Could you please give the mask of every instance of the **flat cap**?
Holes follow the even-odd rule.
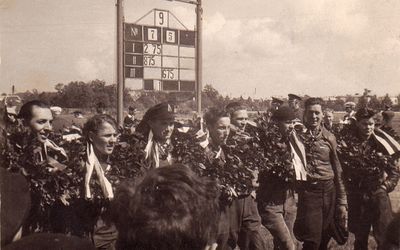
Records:
[[[290,107],[286,106],[280,106],[273,114],[272,118],[278,121],[284,121],[293,120],[297,117],[296,116],[294,112]]]
[[[297,95],[293,94],[288,94],[289,101],[290,100],[302,100],[302,98]]]
[[[369,108],[361,108],[358,110],[357,111],[355,115],[356,120],[359,121],[363,119],[368,119],[374,116],[375,116],[376,112],[373,110]]]
[[[285,102],[283,100],[275,97],[272,97],[272,99],[271,103],[283,104]]]

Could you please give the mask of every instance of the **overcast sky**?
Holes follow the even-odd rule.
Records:
[[[279,0],[203,0],[204,15],[203,20],[203,84],[210,83],[222,93],[234,96],[268,97],[278,95],[284,96],[289,92],[312,95],[325,96],[350,93],[360,93],[367,87],[380,96],[386,93],[393,95],[400,94],[400,0]],[[24,91],[28,89],[53,90],[56,83],[67,83],[71,81],[101,79],[111,83],[115,82],[115,35],[116,19],[115,0],[0,0],[0,56],[0,92],[10,92],[10,84],[15,84],[17,91]],[[153,8],[169,10],[192,30],[195,24],[195,14],[193,6],[164,0],[124,0],[126,22],[134,22]]]

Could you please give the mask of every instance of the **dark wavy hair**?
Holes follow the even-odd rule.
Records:
[[[235,112],[239,110],[247,110],[247,107],[245,105],[240,103],[241,102],[230,102],[230,103],[226,105],[225,110],[230,114],[231,118]]]
[[[21,119],[23,119],[24,122],[29,122],[32,118],[32,110],[34,106],[36,106],[42,108],[46,108],[50,109],[50,106],[45,102],[38,100],[34,100],[27,102],[24,104],[22,106],[19,112],[17,117]]]
[[[86,140],[88,140],[90,132],[97,133],[100,128],[102,125],[102,124],[106,122],[110,124],[117,130],[118,130],[118,126],[117,123],[114,118],[107,114],[99,114],[95,115],[89,119],[87,121],[84,125],[83,130],[83,135]]]
[[[320,105],[323,110],[324,107],[323,106],[324,104],[323,99],[318,97],[311,97],[307,99],[304,104],[306,110],[309,106],[317,105]]]
[[[117,249],[147,249],[151,250],[184,249],[193,250],[202,249],[216,238],[219,216],[219,193],[216,183],[207,177],[199,177],[187,167],[182,165],[171,166],[153,169],[146,174],[141,181],[136,179],[136,183],[130,182],[122,183],[117,190],[112,206],[112,212],[119,234]]]
[[[205,123],[209,126],[213,126],[220,118],[225,117],[230,117],[230,116],[229,112],[224,109],[220,109],[215,107],[211,107],[204,115],[204,117]]]

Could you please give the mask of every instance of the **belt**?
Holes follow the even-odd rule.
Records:
[[[297,182],[297,186],[301,189],[308,189],[306,190],[313,189],[326,189],[333,186],[334,181],[332,180],[334,179],[331,179],[327,180],[317,180],[299,181]]]

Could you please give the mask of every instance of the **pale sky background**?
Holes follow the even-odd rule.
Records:
[[[400,0],[278,0],[203,0],[203,84],[210,83],[222,93],[234,96],[268,97],[277,95],[285,96],[288,92],[318,96],[361,93],[365,87],[380,95],[400,95]],[[10,92],[10,84],[15,84],[17,92],[35,88],[39,90],[54,90],[54,84],[80,80],[102,79],[109,83],[115,83],[115,37],[116,17],[115,0],[0,0],[0,92]],[[153,8],[171,10],[188,28],[193,29],[195,22],[194,6],[163,0],[124,0],[126,22],[134,22]]]

